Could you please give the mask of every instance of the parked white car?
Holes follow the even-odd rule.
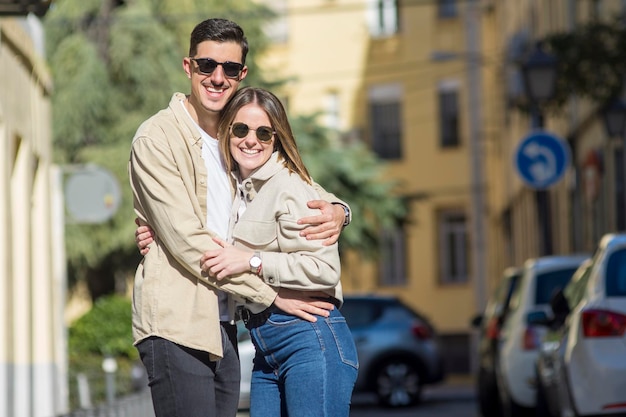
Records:
[[[551,331],[552,340],[546,340],[547,345],[537,364],[539,378],[538,401],[538,415],[573,416],[626,416],[626,234],[608,234],[602,238],[587,270],[563,290],[561,299],[567,303],[557,303],[558,297],[552,303],[552,321],[548,321]],[[566,318],[559,321],[559,317]]]
[[[240,388],[240,395],[238,407],[241,410],[247,410],[250,406],[250,396],[251,380],[253,365],[253,361],[255,354],[255,349],[250,336],[249,332],[245,327],[241,321],[237,321],[238,331],[238,347],[240,362],[241,377]]]
[[[547,330],[544,326],[531,324],[536,316],[545,317],[550,308],[549,303],[552,296],[566,285],[582,262],[590,256],[579,255],[547,256],[528,260],[524,263],[521,278],[511,298],[508,315],[503,325],[500,342],[500,351],[496,365],[496,378],[504,417],[515,417],[526,414],[534,408],[536,403],[535,380],[535,364],[541,342]]]
[[[535,417],[555,417],[560,416],[560,403],[566,392],[559,392],[562,388],[560,384],[565,348],[567,344],[567,333],[565,324],[570,310],[569,306],[577,305],[583,297],[588,281],[593,263],[593,259],[589,258],[583,262],[564,289],[553,296],[550,303],[553,312],[542,317],[538,316],[534,319],[536,324],[546,326],[548,330],[539,350],[536,366],[536,398]]]

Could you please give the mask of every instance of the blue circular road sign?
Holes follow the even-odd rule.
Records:
[[[550,187],[562,178],[570,164],[570,149],[566,142],[562,139],[552,134],[541,131],[532,133],[522,140],[518,146],[514,158],[514,163],[517,171],[523,181],[530,187],[536,189],[544,189]]]

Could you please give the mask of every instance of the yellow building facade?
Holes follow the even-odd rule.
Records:
[[[436,2],[420,2],[362,1],[311,1],[286,1],[278,25],[284,31],[266,58],[265,68],[277,69],[279,76],[294,77],[284,90],[290,113],[325,112],[325,123],[369,144],[388,166],[387,175],[400,183],[398,193],[408,198],[410,211],[407,226],[393,234],[395,266],[387,269],[352,254],[345,255],[342,281],[347,292],[395,294],[430,318],[441,334],[452,342],[451,360],[462,370],[467,368],[470,317],[477,312],[476,298],[477,286],[471,276],[470,230],[473,190],[470,154],[467,85],[468,65],[473,59],[481,71],[498,64],[490,60],[476,60],[467,53],[466,31],[468,23],[461,4],[440,5]],[[494,25],[476,20],[476,31],[482,32]],[[381,129],[383,137],[392,137],[391,143],[377,139],[372,132]],[[483,183],[481,187],[486,201],[488,184]],[[486,171],[487,161],[480,166]],[[487,286],[483,277],[479,283]]]
[[[545,117],[543,127],[574,145],[573,164],[557,184],[542,192],[524,185],[515,169],[513,155],[521,140],[539,126],[530,115],[513,105],[523,93],[519,65],[536,41],[551,32],[571,30],[577,22],[623,10],[623,1],[613,0],[595,2],[526,0],[507,1],[479,0],[458,1],[326,0],[287,0],[266,2],[277,11],[279,18],[268,29],[275,42],[263,59],[264,72],[291,79],[281,92],[292,115],[322,111],[322,122],[343,132],[346,140],[363,140],[387,165],[387,177],[399,181],[397,192],[409,200],[409,220],[401,230],[391,231],[382,250],[393,254],[391,266],[365,260],[352,253],[344,256],[343,281],[346,293],[385,293],[397,295],[430,318],[443,337],[450,372],[463,372],[471,370],[471,317],[480,312],[506,266],[522,264],[526,258],[550,254],[590,251],[600,232],[616,226],[613,219],[598,225],[591,216],[599,209],[584,204],[605,204],[613,193],[608,192],[593,202],[585,201],[580,173],[591,151],[607,141],[592,104],[574,98],[560,117]]]

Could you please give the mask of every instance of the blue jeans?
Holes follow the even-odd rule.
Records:
[[[310,323],[276,309],[265,323],[250,330],[252,339],[256,349],[252,376],[250,417],[348,417],[352,393],[358,370],[358,360],[353,338],[344,318],[338,309],[332,310],[328,318],[317,317],[317,323]]]
[[[236,417],[238,407],[240,383],[240,368],[236,345],[236,326],[224,323],[220,326],[224,352],[223,358],[217,361],[210,361],[208,352],[188,348],[159,337],[151,337],[140,342],[137,347],[147,372],[156,417]]]

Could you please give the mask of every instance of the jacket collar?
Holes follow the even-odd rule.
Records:
[[[238,185],[238,188],[246,202],[251,202],[256,196],[265,182],[266,182],[284,168],[284,164],[280,157],[279,153],[275,150],[266,163],[253,172],[248,178],[241,180],[238,170],[231,173]]]
[[[187,128],[190,136],[185,139],[191,140],[193,145],[202,146],[202,137],[196,125],[184,108],[184,102],[187,98],[185,94],[176,91],[173,95],[168,106],[179,123]]]

